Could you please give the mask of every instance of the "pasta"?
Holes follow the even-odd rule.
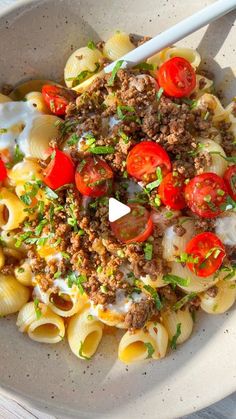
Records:
[[[167,313],[163,315],[163,322],[166,329],[168,333],[169,338],[171,341],[176,334],[176,331],[179,323],[180,327],[180,333],[176,341],[177,344],[180,344],[186,341],[190,336],[192,332],[193,328],[193,320],[191,315],[187,309],[183,310],[179,310],[175,312],[174,311]]]
[[[194,292],[198,293],[205,290],[209,288],[213,285],[218,281],[218,277],[216,277],[213,275],[209,276],[206,278],[201,278],[189,270],[188,268],[177,262],[172,262],[171,267],[171,272],[172,274],[185,279],[187,281],[186,285],[181,285],[180,283],[179,287],[188,293]]]
[[[118,59],[129,52],[134,49],[134,46],[130,40],[129,35],[123,32],[117,31],[113,36],[106,41],[103,50],[105,56],[111,60],[114,61]]]
[[[17,228],[25,218],[26,214],[24,211],[25,206],[23,204],[16,196],[16,195],[11,192],[5,188],[0,188],[0,227],[4,230],[12,230]]]
[[[105,42],[96,44],[91,40],[73,52],[65,63],[64,78],[66,87],[49,80],[30,80],[14,88],[9,97],[0,93],[0,229],[1,233],[0,260],[0,317],[18,312],[16,324],[20,332],[37,342],[55,344],[66,338],[73,354],[80,360],[89,360],[96,352],[105,332],[112,333],[119,328],[122,335],[118,345],[118,359],[125,363],[161,359],[192,336],[194,311],[200,309],[207,314],[221,314],[232,307],[236,298],[236,269],[235,265],[236,227],[236,169],[235,165],[236,145],[236,106],[234,100],[225,108],[214,91],[213,81],[197,71],[202,59],[196,49],[173,46],[167,48],[128,70],[119,58],[136,48],[129,35],[118,30]],[[111,197],[127,206],[127,213],[114,221],[110,221]],[[111,73],[106,75],[105,64],[117,60]]]
[[[28,288],[24,287],[22,284],[18,283],[16,279],[12,276],[0,274],[0,316],[4,316],[15,313],[20,310],[23,305],[27,302],[30,296],[30,292]]]
[[[224,281],[219,281],[216,285],[216,295],[210,295],[206,292],[201,295],[201,309],[210,314],[221,314],[225,312],[230,309],[234,303],[236,298],[236,284],[226,280]]]
[[[208,139],[207,140],[201,139],[200,142],[201,148],[200,155],[205,152],[209,153],[211,157],[211,161],[209,165],[205,167],[205,172],[211,172],[215,173],[220,176],[223,176],[227,168],[227,162],[224,157],[226,157],[226,155],[221,145],[216,143],[215,141]]]
[[[61,341],[64,337],[65,333],[65,328],[63,320],[59,316],[54,313],[47,307],[43,305],[41,308],[36,307],[34,303],[32,302],[25,305],[21,310],[18,315],[17,322],[18,329],[22,332],[27,332],[29,337],[33,340],[42,343],[57,343]]]
[[[168,344],[168,336],[167,332],[165,328],[162,324],[158,323],[148,323],[145,330],[139,330],[132,333],[128,331],[124,334],[120,342],[119,346],[118,355],[120,360],[125,363],[130,363],[144,360],[149,358],[158,359],[162,358],[165,356]]]
[[[186,246],[190,239],[195,235],[194,222],[192,219],[186,217],[179,220],[180,224],[183,222],[183,226],[186,232],[181,236],[177,235],[174,229],[174,225],[170,226],[165,230],[163,239],[162,243],[163,249],[163,257],[168,261],[175,261],[178,256],[185,251]]]
[[[98,72],[100,68],[100,62],[102,58],[101,52],[97,49],[91,49],[87,47],[83,47],[75,51],[69,58],[66,64],[64,72],[64,77],[66,85],[69,87],[75,86],[86,79],[91,75]],[[84,75],[83,77],[81,76],[82,72]]]
[[[93,317],[90,313],[89,309],[85,309],[82,313],[78,313],[72,317],[69,322],[68,329],[68,341],[71,349],[74,354],[78,357],[84,359],[88,359],[92,357],[96,351],[99,344],[101,340],[103,332],[103,324],[99,321],[93,318]]]

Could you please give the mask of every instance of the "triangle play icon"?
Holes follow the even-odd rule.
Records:
[[[131,210],[128,206],[120,202],[114,198],[110,198],[109,201],[109,221],[112,222],[116,221],[117,220],[130,212]]]

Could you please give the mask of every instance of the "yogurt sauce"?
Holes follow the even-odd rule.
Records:
[[[34,119],[42,114],[34,107],[32,103],[26,101],[26,102],[20,101],[22,102],[12,102],[0,103],[0,151],[1,151],[7,148],[12,156],[14,153],[14,149],[17,143],[22,152],[27,156],[29,156],[29,142],[28,144],[29,135]]]

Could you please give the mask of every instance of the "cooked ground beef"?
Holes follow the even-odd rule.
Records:
[[[125,324],[127,328],[132,329],[136,329],[143,328],[146,322],[150,319],[153,314],[155,310],[155,308],[154,301],[150,299],[147,299],[143,300],[139,301],[141,302],[134,303],[132,304],[130,309],[126,315],[125,318]]]

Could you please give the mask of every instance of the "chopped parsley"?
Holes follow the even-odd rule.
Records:
[[[17,269],[17,272],[20,273],[24,273],[25,271],[25,269],[21,267]]]
[[[42,219],[44,220],[41,220],[35,229],[35,232],[37,236],[40,236],[44,227],[48,222],[46,219]]]
[[[236,211],[236,201],[235,201],[228,195],[227,194],[226,201],[226,202],[221,205],[220,208],[223,211],[231,210]]]
[[[194,100],[187,98],[182,98],[182,102],[190,106],[190,109],[194,109],[197,105],[197,101],[195,100]]]
[[[164,91],[164,90],[161,86],[156,94],[156,97],[157,101],[160,101],[162,95]]]
[[[226,276],[222,279],[225,280],[229,280],[233,278],[236,274],[236,265],[231,265],[233,266],[222,266],[220,269],[220,271],[226,272]]]
[[[94,154],[110,154],[114,153],[115,150],[113,146],[94,146],[96,147],[91,147],[89,151]]]
[[[79,275],[77,276],[75,272],[71,272],[67,277],[68,287],[71,289],[74,283],[78,288],[81,294],[84,294],[84,289],[82,284],[85,282],[87,282],[87,276],[85,275]]]
[[[68,145],[71,146],[72,146],[78,143],[79,139],[79,136],[75,133],[73,133],[70,137],[68,141],[67,142]]]
[[[47,186],[45,188],[45,192],[47,196],[50,200],[55,199],[59,198],[58,197],[58,196],[52,189]]]
[[[159,166],[156,170],[157,180],[154,181],[146,185],[145,189],[149,192],[155,188],[157,188],[160,184],[161,183],[163,178],[161,169]]]
[[[229,156],[225,156],[221,153],[216,151],[211,151],[210,154],[214,154],[218,155],[228,162],[235,163],[236,163],[236,156],[232,156],[228,157]]]
[[[181,308],[188,302],[195,298],[197,294],[194,292],[189,293],[191,294],[186,295],[181,299],[175,303],[172,307],[172,310],[175,311],[179,310]]]
[[[98,266],[96,271],[98,272],[96,273],[101,273],[103,269],[102,270],[102,266]]]
[[[96,48],[96,46],[93,40],[89,40],[87,44],[87,47],[92,50],[95,50]]]
[[[155,301],[156,307],[159,311],[162,309],[162,305],[163,306],[158,293],[154,288],[149,285],[144,285],[143,287],[152,297]],[[140,283],[138,280],[138,285],[140,285]],[[135,284],[136,286],[136,283]]]
[[[121,105],[117,106],[117,115],[120,120],[134,121],[135,122],[139,124],[141,124],[141,122],[140,118],[136,115],[136,111],[134,107],[130,106]]]
[[[118,134],[123,140],[125,144],[128,144],[130,140],[130,139],[121,129],[120,131],[119,129]]]
[[[6,132],[9,131],[5,128],[0,128],[0,134],[8,133]]]
[[[163,276],[163,281],[168,284],[171,284],[175,286],[177,285],[184,286],[188,286],[190,282],[190,280],[185,278],[180,277],[176,275],[171,274],[167,274]]]
[[[88,70],[84,70],[75,77],[71,77],[66,80],[68,81],[72,81],[72,87],[75,87],[91,76],[97,73],[100,67],[100,65],[99,63],[95,63],[95,70],[93,71]]]
[[[153,254],[153,245],[150,243],[148,242],[144,244],[144,256],[147,261],[148,261],[152,260]]]
[[[112,71],[111,76],[108,81],[108,86],[113,86],[117,75],[118,70],[119,70],[124,62],[124,60],[119,60],[115,65]]]
[[[154,347],[153,346],[150,342],[145,342],[144,344],[147,349],[148,354],[147,355],[146,359],[152,358],[152,356],[155,351]]]
[[[181,335],[181,323],[178,323],[176,328],[176,332],[174,336],[172,338],[170,342],[170,345],[171,349],[175,349],[174,350],[176,349],[177,341],[178,337]]]
[[[62,273],[61,271],[57,271],[54,275],[55,280],[56,279],[61,277]]]
[[[106,285],[101,285],[100,288],[101,292],[105,294],[107,294],[108,293],[108,289]]]
[[[13,162],[14,166],[15,164],[22,161],[24,157],[24,155],[21,151],[18,144],[17,143],[14,150]]]
[[[90,360],[91,358],[92,357],[88,357],[83,354],[83,343],[84,342],[80,341],[79,356],[84,359],[86,360]]]
[[[34,307],[37,320],[39,320],[41,318],[42,314],[42,312],[40,308],[39,307],[39,302],[38,298],[35,298],[34,301]]]
[[[87,320],[92,321],[94,318],[94,316],[90,314],[88,315],[87,316]]]
[[[199,262],[199,258],[197,257],[193,257],[192,255],[185,252],[182,252],[179,256],[175,258],[175,261],[181,263],[191,263],[195,264]]]
[[[143,63],[140,63],[136,65],[135,65],[134,69],[137,69],[150,71],[154,70],[154,65],[150,63],[145,62],[141,62]]]

